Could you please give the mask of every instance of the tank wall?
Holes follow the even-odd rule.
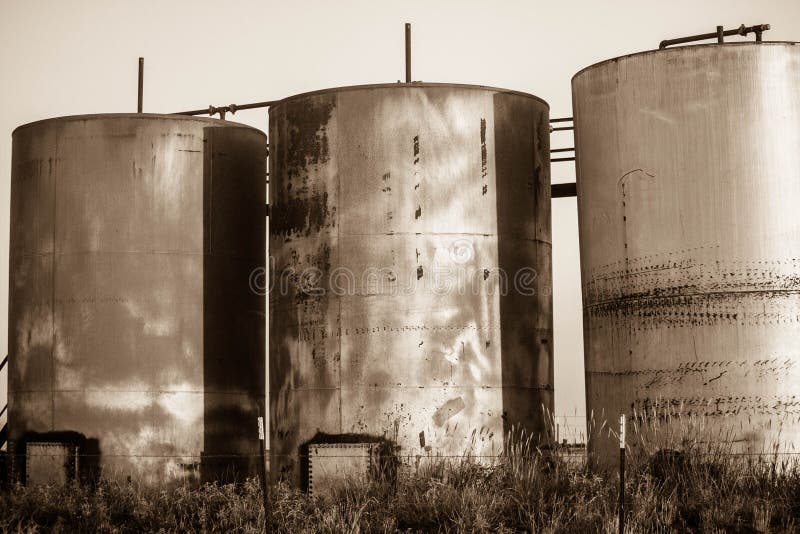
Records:
[[[786,450],[799,438],[797,384],[800,379],[800,297],[797,282],[800,271],[800,220],[795,216],[800,195],[800,46],[785,43],[694,46],[640,54],[607,61],[578,73],[573,80],[584,320],[587,408],[593,415],[590,451],[600,460],[614,461],[618,445],[601,427],[604,422],[616,429],[620,412],[640,419],[646,412],[652,448],[681,446],[684,438],[729,442],[739,452]],[[683,417],[664,420],[666,413]]]
[[[539,436],[544,432],[542,408],[552,409],[552,340],[548,112],[545,103],[529,97],[477,88],[399,86],[387,88],[360,88],[299,97],[272,107],[270,115],[270,252],[271,256],[270,333],[270,398],[272,467],[275,472],[298,480],[303,467],[297,453],[312,439],[385,438],[397,444],[405,460],[420,455],[499,454],[505,428],[513,423]]]
[[[249,290],[249,273],[263,265],[266,138],[257,130],[210,120],[143,115],[135,116],[92,116],[50,120],[18,128],[13,137],[11,204],[9,348],[9,430],[20,454],[26,440],[79,440],[87,457],[80,461],[109,477],[132,477],[144,482],[218,477],[222,472],[247,471],[258,459],[258,436],[241,433],[242,425],[254,428],[256,412],[264,407],[263,297]]]

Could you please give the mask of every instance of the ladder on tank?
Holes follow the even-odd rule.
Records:
[[[567,183],[555,183],[551,185],[551,198],[577,197],[576,182],[569,182]],[[575,162],[575,158],[574,137],[572,146],[567,148],[556,148],[550,150],[550,164],[558,162]],[[550,133],[562,131],[574,131],[574,122],[573,117],[563,117],[550,119]],[[573,156],[561,156],[561,154],[573,152]],[[553,157],[554,153],[562,157]]]

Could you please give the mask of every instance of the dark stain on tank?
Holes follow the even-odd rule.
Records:
[[[291,195],[287,186],[287,199],[271,205],[271,212],[270,227],[272,233],[286,236],[294,234],[308,235],[318,232],[324,228],[334,226],[332,218],[335,213],[335,207],[331,209],[328,204],[328,193],[324,191],[307,194],[301,194]]]
[[[327,163],[331,157],[327,131],[327,126],[335,107],[335,98],[331,95],[305,100],[301,103],[287,103],[278,122],[285,130],[286,143],[283,149],[274,153],[275,163],[274,169],[276,193],[271,204],[271,233],[288,237],[295,235],[310,235],[326,228],[335,226],[336,207],[329,205],[330,200],[323,181],[316,183],[309,171],[311,167]]]
[[[418,266],[417,271],[417,279],[421,279],[423,276],[423,268],[422,266]]]
[[[419,219],[421,216],[422,211],[421,206],[422,205],[418,205],[415,212],[415,219]]]
[[[287,113],[293,118],[287,132],[287,149],[284,154],[286,176],[290,179],[302,176],[308,166],[329,162],[329,144],[326,129],[335,107],[335,101],[333,95],[312,99],[305,99],[301,102],[287,104]]]
[[[548,174],[543,166],[543,162],[549,160],[550,154],[550,141],[547,132],[549,132],[549,121],[546,114],[540,114],[538,117],[538,123],[535,129],[536,134],[535,137],[536,141],[535,148],[536,155],[534,163],[533,173],[534,181],[528,185],[530,189],[536,191],[536,185],[542,183],[543,174]],[[549,193],[549,187],[545,190]],[[548,175],[547,180],[550,180]]]
[[[331,269],[331,248],[329,244],[325,243],[318,248],[315,253],[306,255],[302,258],[295,256],[288,262],[286,267],[288,284],[295,305],[305,304],[310,305],[310,301],[318,302],[331,289],[323,284],[329,280],[327,274]],[[311,310],[305,309],[307,313]]]

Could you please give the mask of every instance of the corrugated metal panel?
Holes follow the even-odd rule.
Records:
[[[73,445],[57,443],[46,443],[28,442],[26,448],[26,485],[30,486],[37,485],[51,485],[64,486],[70,481],[74,479],[78,469],[78,463],[77,448]]]

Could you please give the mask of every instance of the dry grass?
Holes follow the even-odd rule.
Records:
[[[325,498],[312,499],[283,483],[272,487],[268,520],[273,532],[481,532],[616,532],[618,481],[615,474],[604,476],[567,464],[557,452],[541,452],[520,436],[508,442],[505,455],[493,467],[485,467],[465,458],[457,462],[433,462],[416,473],[403,473],[395,483],[346,484]],[[627,472],[628,532],[793,532],[800,529],[800,471],[791,465],[777,467],[768,461],[749,461],[727,454],[721,446],[715,453],[688,451],[682,455],[663,457],[658,463],[645,453],[633,454]],[[263,532],[264,520],[259,484],[254,480],[244,484],[156,490],[104,482],[96,488],[13,488],[0,494],[0,527],[1,531],[110,532]]]

